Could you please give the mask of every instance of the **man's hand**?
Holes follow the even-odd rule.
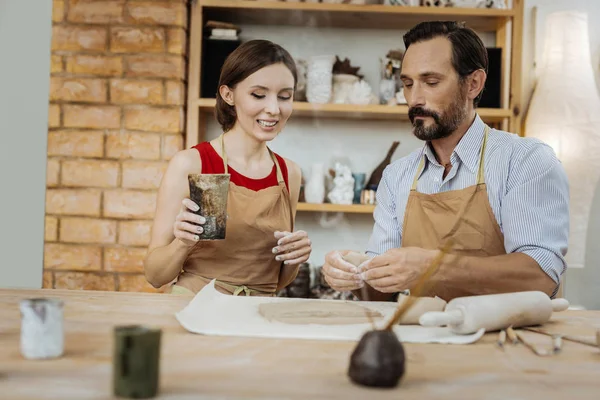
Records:
[[[380,255],[361,265],[361,277],[366,282],[374,289],[383,293],[393,293],[413,288],[415,284],[431,262],[437,253],[437,250],[430,250],[414,247],[392,249]]]
[[[342,256],[351,251],[349,250],[344,250],[342,251],[333,251],[328,253],[325,258],[325,262],[321,270],[324,277],[329,286],[335,290],[342,292],[343,291],[350,291],[362,288],[364,284],[358,273],[359,271],[357,267],[343,259]]]

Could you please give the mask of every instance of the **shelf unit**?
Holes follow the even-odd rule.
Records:
[[[513,133],[521,134],[521,75],[523,16],[524,0],[512,0],[512,9],[409,7],[397,6],[283,2],[255,0],[197,0],[190,3],[190,49],[189,53],[186,122],[186,148],[190,147],[204,140],[208,117],[212,119],[216,100],[200,97],[203,24],[208,20],[218,20],[241,24],[324,27],[374,29],[407,29],[422,21],[433,20],[460,20],[479,32],[495,32],[496,47],[502,47],[502,86],[501,103],[506,107],[495,109],[478,109],[479,114],[485,122],[508,130]],[[408,121],[408,106],[325,104],[314,104],[295,101],[293,118],[338,118],[347,119]],[[300,203],[297,211],[318,211],[372,213],[374,206],[353,205],[312,204]]]

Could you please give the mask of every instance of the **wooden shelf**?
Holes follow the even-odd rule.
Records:
[[[325,27],[373,29],[405,29],[425,20],[442,20],[457,19],[465,22],[474,29],[481,31],[496,31],[498,22],[514,16],[514,11],[509,9],[465,8],[451,7],[447,8],[435,7],[410,7],[383,5],[365,5],[314,3],[299,3],[268,1],[228,0],[205,0],[201,2],[205,19],[232,22],[237,24],[262,25],[306,26]]]
[[[298,203],[297,211],[318,212],[337,212],[350,213],[373,214],[376,205],[367,205],[359,204],[345,205],[325,203],[321,204],[305,203]]]
[[[294,112],[292,117],[296,116],[320,118],[364,119],[365,120],[397,120],[408,121],[408,107],[405,105],[392,106],[382,105],[363,105],[340,104],[313,104],[305,102],[294,102],[293,108]],[[499,109],[481,108],[477,110],[482,119],[487,122],[501,122],[504,118],[508,118],[512,115],[509,109]],[[213,112],[216,103],[215,99],[204,98],[196,101],[197,106],[204,112]],[[308,3],[298,3],[301,4],[310,4]]]

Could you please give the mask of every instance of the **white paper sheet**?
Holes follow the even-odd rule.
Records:
[[[325,302],[337,302],[341,300],[321,300],[290,298],[233,296],[220,293],[214,286],[214,281],[210,281],[190,302],[187,306],[175,315],[180,324],[189,332],[207,335],[302,339],[352,341],[358,341],[364,333],[372,329],[369,323],[337,325],[301,324],[288,324],[275,321],[268,321],[259,314],[259,305],[269,302],[293,302],[302,301]],[[431,343],[464,344],[474,343],[484,335],[483,329],[472,335],[459,335],[452,333],[447,327],[424,327],[416,325],[396,325],[394,330],[400,340],[407,343]],[[379,312],[384,315],[384,320],[389,320],[396,308],[396,303],[382,302],[360,302],[360,305]]]

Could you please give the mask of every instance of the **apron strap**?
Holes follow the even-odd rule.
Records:
[[[483,143],[481,149],[479,164],[477,179],[477,185],[485,183],[484,170],[484,153],[486,148],[489,129],[489,125],[485,125]],[[418,178],[424,167],[424,162],[425,156],[424,154],[421,158],[417,171],[414,177],[413,182],[411,187],[411,191],[415,191],[417,187]]]
[[[481,152],[480,156],[478,173],[477,180],[477,184],[479,185],[485,183],[484,170],[484,155],[487,143],[487,140],[489,131],[489,127],[487,124],[485,125],[483,143],[481,148]]]
[[[224,134],[221,134],[220,137],[221,148],[222,158],[224,166],[224,173],[227,174],[228,172],[228,163],[227,154],[224,147]]]
[[[275,293],[270,292],[266,292],[250,288],[245,285],[238,286],[230,284],[220,281],[216,280],[215,283],[228,290],[232,292],[233,296],[238,296],[243,292],[245,296],[251,296],[252,293],[275,296]]]

